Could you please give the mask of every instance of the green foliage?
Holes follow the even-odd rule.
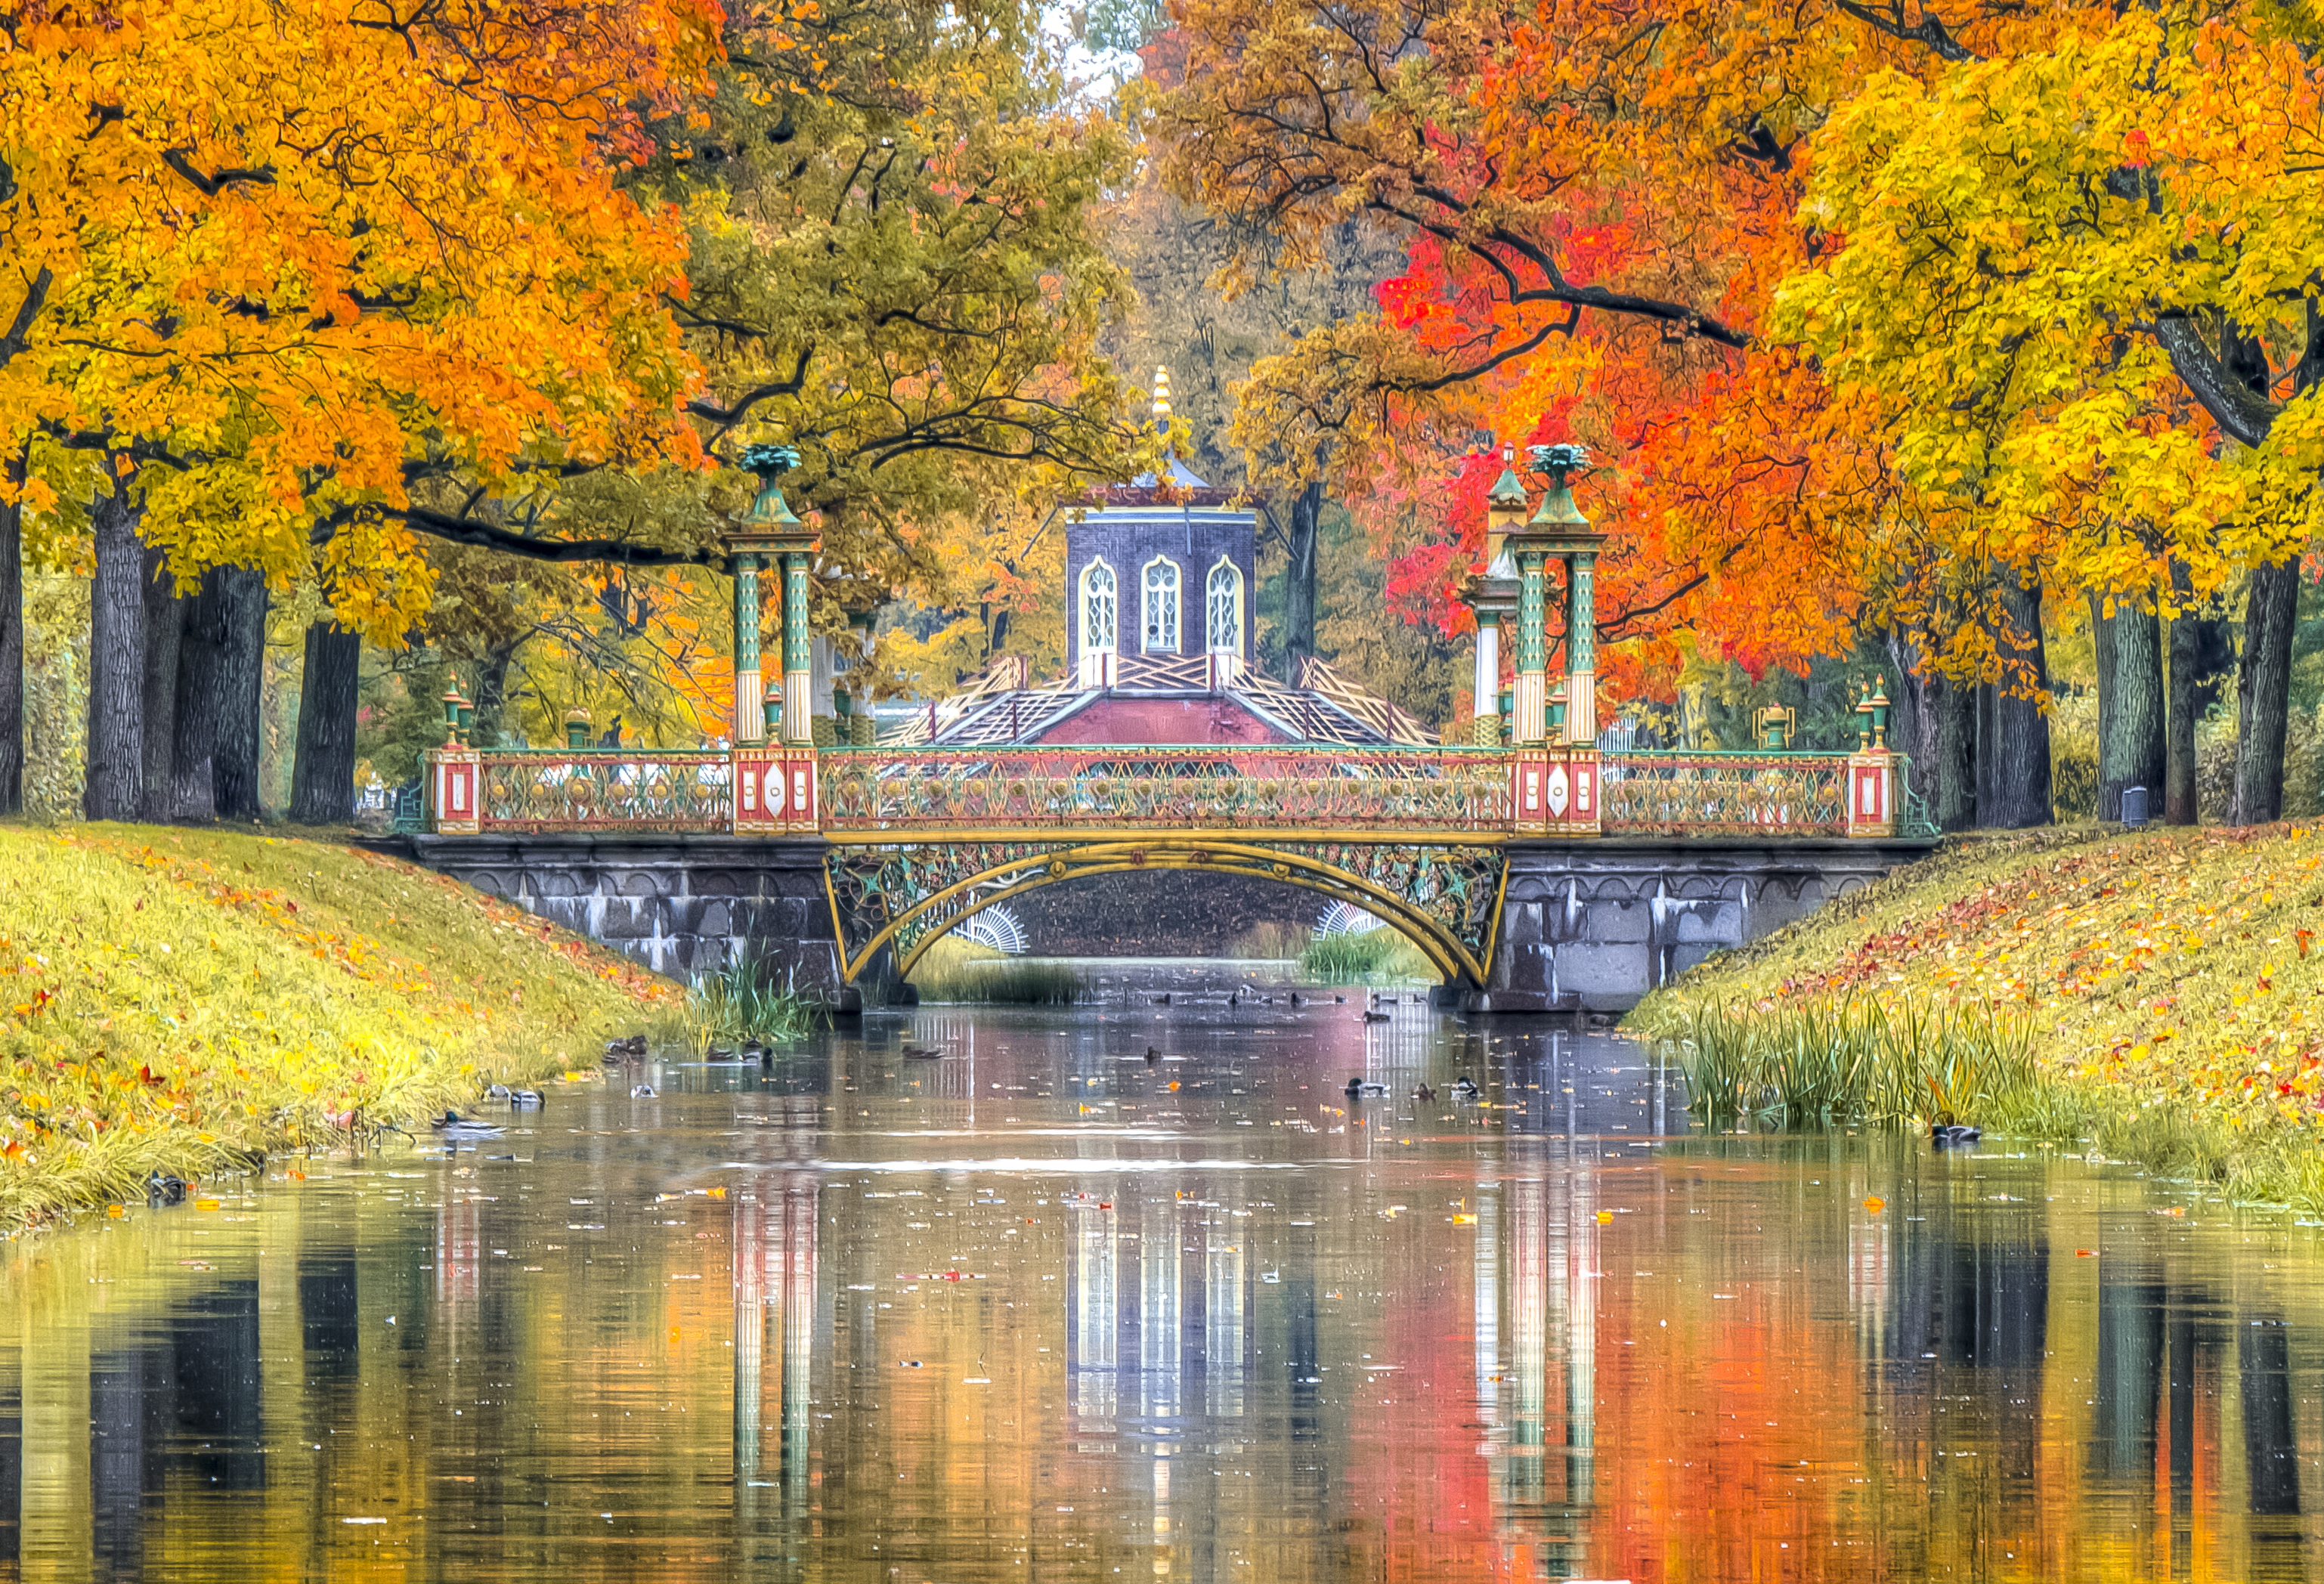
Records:
[[[1363,933],[1334,935],[1314,938],[1299,956],[1302,978],[1317,984],[1362,984],[1428,981],[1438,978],[1436,970],[1423,953],[1397,930],[1385,926]]]
[[[1300,958],[1314,939],[1312,928],[1272,919],[1253,926],[1231,943],[1226,955],[1236,960],[1262,961],[1285,961]]]
[[[1978,1008],[1948,1008],[1851,999],[1765,1010],[1717,1001],[1688,1007],[1670,1048],[1687,1077],[1691,1107],[1713,1127],[1730,1128],[1744,1119],[1778,1119],[1793,1127],[1858,1122],[1890,1127],[1964,1122],[1982,1125],[1995,1107],[2014,1102],[2040,1085],[2024,1023]]]
[[[23,737],[25,758],[22,787],[23,809],[28,817],[50,823],[80,818],[85,781],[88,677],[87,664],[89,642],[89,585],[87,577],[28,570],[23,580]]]
[[[1003,1005],[1072,1005],[1088,999],[1092,989],[1086,975],[1068,964],[1052,960],[1028,960],[1009,957],[987,946],[947,935],[932,943],[915,963],[910,981],[924,1002]]]
[[[701,1055],[715,1045],[731,1049],[753,1041],[767,1044],[797,1040],[816,1026],[816,1004],[787,984],[778,982],[770,967],[745,957],[729,964],[723,972],[698,979],[688,990],[678,1021],[676,1041]]]

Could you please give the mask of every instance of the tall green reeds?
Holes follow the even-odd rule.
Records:
[[[797,1039],[813,1028],[816,1014],[816,1003],[787,985],[777,982],[771,972],[757,962],[745,959],[733,962],[723,972],[698,979],[689,989],[680,1013],[677,1041],[701,1054],[713,1045],[734,1046],[753,1041],[769,1044]]]
[[[2054,1103],[2035,1066],[2026,1022],[1977,1008],[1950,1008],[1850,999],[1772,1009],[1711,1002],[1690,1007],[1670,1047],[1687,1078],[1691,1107],[1713,1126],[1730,1127],[1747,1118],[1797,1126],[1854,1122],[1898,1127],[1920,1123],[1991,1122],[2005,1115],[2034,1117]]]
[[[922,1001],[996,1005],[1071,1005],[1087,999],[1092,989],[1088,976],[1070,964],[1052,960],[1027,960],[1008,957],[988,946],[947,935],[931,944],[913,967],[910,979]]]
[[[1308,982],[1319,984],[1356,984],[1436,978],[1435,969],[1422,952],[1397,929],[1383,927],[1359,934],[1337,934],[1314,938],[1300,953],[1300,974]]]

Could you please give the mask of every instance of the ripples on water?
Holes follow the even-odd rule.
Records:
[[[1687,1137],[1682,1094],[1638,1045],[1515,1019],[1470,1024],[1410,1003],[1369,1027],[1345,1005],[1188,1005],[1183,972],[1075,1012],[922,1010],[830,1036],[777,1068],[656,1066],[657,1101],[602,1083],[558,1091],[497,1145],[311,1163],[308,1179],[24,1242],[0,1254],[0,1576],[31,1579],[831,1579],[940,1584],[991,1579],[2306,1578],[2315,1572],[2324,1331],[2312,1233],[2079,1163],[1932,1156],[1893,1139]],[[1350,1074],[1385,1082],[1393,1099],[1348,1101]],[[903,1043],[945,1045],[944,1061],[902,1059]],[[1468,1072],[1484,1104],[1444,1092]]]

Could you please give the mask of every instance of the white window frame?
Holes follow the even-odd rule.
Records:
[[[1085,566],[1080,579],[1079,616],[1081,626],[1081,649],[1085,654],[1118,651],[1119,579],[1111,565],[1102,557],[1093,557]],[[1092,604],[1095,577],[1102,570],[1108,583],[1104,594],[1107,603],[1101,631],[1093,631]]]
[[[1205,576],[1205,643],[1209,652],[1240,657],[1243,646],[1244,606],[1244,581],[1240,566],[1228,556],[1222,555]],[[1222,642],[1216,620],[1216,585],[1222,571],[1231,581],[1231,594],[1232,603],[1231,633]]]
[[[1140,653],[1183,654],[1183,614],[1184,580],[1183,568],[1171,557],[1157,555],[1140,568]],[[1156,642],[1152,631],[1159,603],[1157,591],[1149,582],[1157,567],[1167,567],[1169,576],[1167,642]]]

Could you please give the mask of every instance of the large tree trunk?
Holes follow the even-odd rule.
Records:
[[[1286,682],[1298,686],[1303,663],[1315,654],[1317,561],[1320,516],[1324,498],[1322,483],[1310,483],[1292,500],[1286,539],[1286,572],[1284,611]]]
[[[1904,632],[1892,629],[1885,636],[1886,649],[1897,681],[1892,744],[1908,756],[1906,780],[1911,792],[1921,799],[1923,808],[1933,809],[1937,805],[1936,781],[1939,765],[1939,725],[1941,682],[1925,672],[1919,646]]]
[[[2052,765],[2049,720],[2043,707],[2047,693],[2046,658],[2042,622],[2040,586],[2024,587],[2015,576],[2005,571],[1999,580],[1999,597],[2009,628],[2001,637],[2004,651],[2016,662],[2012,673],[1996,688],[1989,745],[1990,769],[1986,777],[1987,797],[1979,806],[1983,824],[2017,830],[2052,822]]]
[[[507,682],[515,648],[488,649],[477,668],[474,742],[480,747],[506,746]]]
[[[343,825],[352,818],[361,638],[327,621],[312,623],[307,630],[290,818],[295,824]]]
[[[254,821],[262,817],[261,771],[263,743],[263,693],[265,628],[268,597],[263,575],[253,568],[230,567],[225,573],[226,643],[215,768],[216,812],[219,820]]]
[[[181,632],[172,761],[171,818],[181,821],[208,822],[217,818],[216,760],[222,720],[225,714],[229,640],[229,598],[226,589],[226,568],[213,568],[205,573],[198,592],[187,602]]]
[[[2108,821],[2120,819],[2123,790],[2132,786],[2147,788],[2151,806],[2162,788],[2165,764],[2165,698],[2160,622],[2154,612],[2119,603],[2112,622],[2113,695],[2108,732],[2101,736],[2098,818]]]
[[[0,815],[12,815],[21,811],[24,751],[23,723],[23,649],[21,506],[14,502],[0,502]],[[20,482],[23,467],[21,457],[9,465],[11,482]]]
[[[2170,690],[2163,805],[2165,822],[2176,825],[2193,825],[2200,822],[2198,723],[2218,696],[2218,679],[2232,659],[2224,622],[2213,615],[2199,614],[2185,608],[2190,592],[2188,570],[2182,564],[2173,564],[2174,592],[2183,610],[2170,629]]]
[[[144,661],[143,583],[143,553],[137,534],[138,513],[126,499],[127,481],[115,480],[110,493],[99,494],[92,504],[91,521],[96,563],[91,586],[91,628],[85,814],[90,820],[135,820],[141,813],[143,766],[143,692]]]
[[[1939,706],[1937,799],[1935,820],[1941,829],[1949,832],[1974,828],[1978,824],[1976,746],[1978,686],[1948,677],[1941,679]]]
[[[2248,825],[2272,822],[2281,817],[2292,642],[2297,613],[2298,561],[2255,566],[2250,575],[2242,666],[2238,680],[2239,727],[2231,823]]]
[[[143,703],[144,741],[141,817],[153,824],[170,819],[177,673],[185,603],[176,596],[175,581],[161,551],[148,547],[143,564],[143,597],[144,629]]]

